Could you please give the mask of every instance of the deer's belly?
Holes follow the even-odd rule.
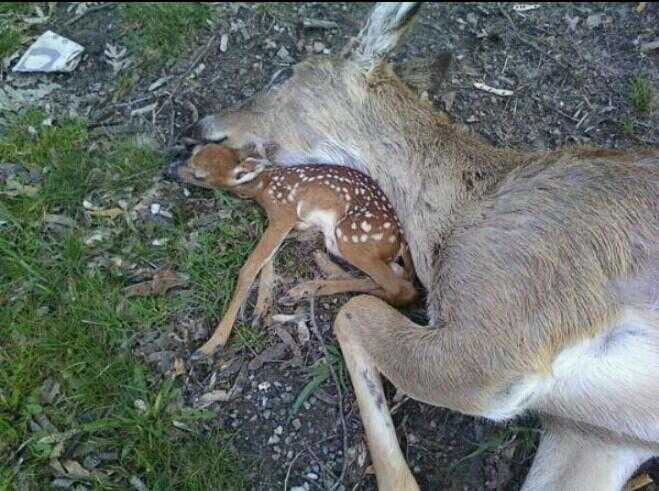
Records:
[[[300,220],[296,226],[299,229],[305,229],[313,227],[321,230],[324,236],[325,246],[329,252],[336,256],[341,257],[336,240],[336,226],[337,222],[335,212],[327,210],[312,210],[305,213],[303,210],[298,210],[298,216]]]

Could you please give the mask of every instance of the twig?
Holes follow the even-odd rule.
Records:
[[[543,49],[536,44],[529,40],[524,37],[519,30],[509,14],[500,4],[499,9],[502,14],[509,22],[516,37],[523,43],[531,47],[537,51],[542,55],[547,58],[548,58],[566,70],[570,68],[563,63],[553,58],[546,53],[546,49]]]
[[[173,102],[176,95],[187,77],[194,69],[199,61],[207,54],[217,37],[215,33],[209,39],[204,47],[199,51],[190,64],[187,70],[176,79],[176,84],[171,91],[167,91],[167,98],[155,114],[154,119],[158,116],[162,110],[166,105],[170,105],[174,112]],[[173,123],[174,119],[171,119],[170,132],[173,133]]]
[[[101,5],[94,7],[89,8],[85,11],[77,16],[64,23],[65,26],[69,26],[73,24],[88,14],[102,10],[109,7],[113,7],[118,4],[112,3],[106,3]]]
[[[347,427],[343,412],[343,397],[341,387],[335,370],[330,360],[328,351],[315,319],[315,297],[311,296],[309,301],[310,305],[310,319],[312,329],[319,342],[331,375],[336,387],[337,393],[337,397],[338,415],[342,428],[343,451],[342,468],[339,478],[336,483],[332,486],[331,491],[336,490],[341,484],[346,474],[348,442],[347,439]]]
[[[302,450],[296,455],[290,463],[285,477],[284,486],[284,491],[288,491],[288,482],[292,468],[297,459],[307,450]]]

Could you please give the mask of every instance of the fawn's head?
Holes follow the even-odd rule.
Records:
[[[237,150],[218,144],[209,144],[195,147],[189,159],[175,165],[169,174],[187,183],[207,188],[219,188],[230,191],[238,189],[253,182],[266,167],[265,160],[251,157],[247,157]]]

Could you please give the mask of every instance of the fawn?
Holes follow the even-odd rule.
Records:
[[[372,180],[360,172],[342,166],[306,165],[291,167],[272,167],[267,160],[241,156],[241,152],[222,145],[210,144],[196,148],[192,156],[182,165],[176,165],[172,172],[182,181],[207,188],[220,188],[231,192],[242,198],[253,199],[265,210],[269,223],[261,239],[240,271],[236,289],[229,306],[211,338],[194,354],[194,358],[210,355],[227,341],[239,309],[244,301],[255,278],[276,253],[281,244],[292,229],[302,230],[314,227],[322,230],[326,247],[333,255],[342,258],[368,275],[372,279],[350,279],[318,280],[305,283],[290,291],[289,295],[300,297],[306,294],[327,295],[350,291],[369,292],[396,306],[407,305],[417,298],[417,293],[411,281],[414,275],[413,265],[397,219],[387,198]],[[403,262],[404,270],[395,262],[400,258]]]
[[[620,489],[638,466],[659,452],[659,244],[659,150],[619,151],[578,147],[534,153],[496,147],[452,125],[402,83],[387,61],[416,16],[419,2],[378,3],[363,29],[339,54],[312,57],[275,75],[264,91],[237,108],[201,118],[187,134],[188,138],[240,148],[253,144],[280,166],[312,161],[355,167],[374,179],[391,201],[403,227],[419,280],[427,288],[430,328],[419,326],[379,299],[366,295],[351,299],[338,313],[334,327],[352,380],[380,489],[407,490],[419,488],[400,450],[380,381],[381,373],[402,391],[421,401],[502,422],[532,410],[543,417],[544,432],[524,489]]]

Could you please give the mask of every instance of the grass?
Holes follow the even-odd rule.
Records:
[[[644,113],[649,112],[652,106],[653,98],[654,96],[651,82],[644,75],[637,75],[630,81],[627,97],[630,105],[633,110],[638,113]]]
[[[21,46],[21,34],[12,26],[7,23],[0,21],[0,60],[14,53]]]
[[[21,26],[18,15],[27,15],[31,13],[33,7],[32,3],[28,2],[18,3],[5,2],[0,4],[0,61],[4,58],[12,54],[19,49],[22,43]]]
[[[125,135],[97,138],[88,131],[85,120],[68,119],[43,127],[44,114],[33,108],[22,113],[0,137],[0,162],[17,163],[42,176],[37,183],[29,183],[37,190],[27,195],[0,194],[0,411],[0,490],[20,481],[44,487],[53,477],[49,459],[61,452],[73,460],[108,452],[116,454],[115,460],[98,468],[104,472],[85,480],[96,489],[127,488],[131,476],[138,476],[151,489],[235,489],[244,484],[238,460],[225,449],[229,433],[202,429],[199,422],[216,416],[212,413],[183,407],[182,394],[175,383],[157,381],[130,349],[132,338],[143,330],[165,326],[182,305],[190,305],[219,314],[238,269],[252,242],[246,226],[261,219],[250,213],[200,233],[198,247],[189,250],[183,239],[187,231],[185,220],[175,216],[174,224],[147,227],[136,234],[127,221],[85,217],[81,204],[90,194],[107,202],[130,191],[136,201],[164,163],[162,154],[146,147],[141,147]],[[171,257],[174,267],[191,275],[199,286],[171,297],[124,299],[121,289],[127,285],[127,278],[104,267],[89,268],[94,257],[126,256],[144,265]],[[51,214],[66,217],[76,225],[57,233],[44,229],[44,216]],[[40,397],[41,387],[48,378],[60,385],[60,397],[46,404]],[[88,246],[83,240],[91,231],[103,228],[114,231],[110,239],[97,246]],[[148,244],[149,237],[166,233],[173,238],[167,247],[155,248]],[[217,254],[218,238],[233,245],[229,254]],[[56,434],[46,426],[35,424],[45,417],[58,429]],[[6,193],[8,187],[0,182],[0,192]],[[19,455],[24,461],[16,468]]]
[[[634,134],[636,130],[634,122],[631,118],[627,117],[621,122],[622,129],[624,134],[629,135]]]
[[[212,10],[209,5],[201,3],[141,3],[136,2],[121,5],[120,15],[128,35],[130,45],[136,47],[140,56],[147,65],[161,65],[179,56],[190,43],[190,38],[209,21],[213,21]]]

